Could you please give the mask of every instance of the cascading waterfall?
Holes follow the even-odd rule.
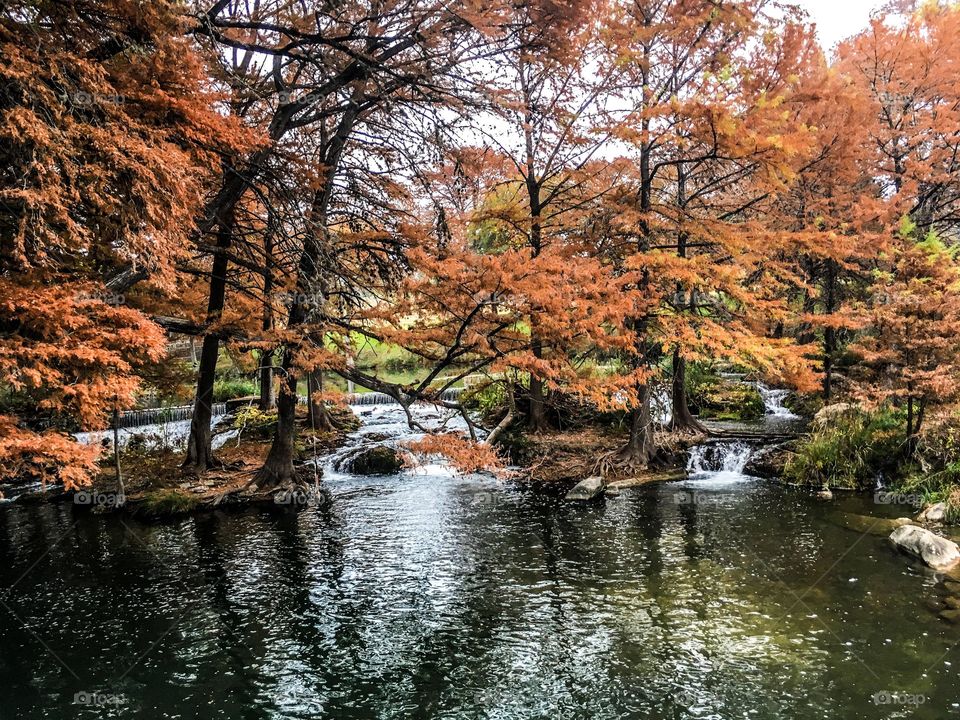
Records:
[[[740,441],[724,441],[701,444],[690,449],[687,467],[688,473],[692,475],[742,475],[752,453],[753,448],[747,443]]]
[[[764,403],[766,414],[773,417],[783,419],[795,419],[799,417],[782,404],[790,391],[785,389],[776,389],[770,388],[761,382],[757,382],[755,385]]]

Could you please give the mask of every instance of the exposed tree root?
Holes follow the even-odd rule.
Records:
[[[621,448],[604,454],[594,464],[594,473],[604,477],[623,477],[633,475],[647,470],[651,460],[651,453],[632,446],[629,444]]]

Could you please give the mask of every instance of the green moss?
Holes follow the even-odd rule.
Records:
[[[174,489],[155,490],[145,495],[142,501],[141,508],[145,514],[155,517],[167,517],[192,512],[200,506],[201,502],[194,494]]]
[[[790,392],[783,401],[783,405],[792,412],[802,417],[811,418],[823,407],[823,401],[820,395],[816,394],[803,394]]]
[[[276,411],[265,412],[254,406],[248,406],[238,410],[233,420],[232,427],[240,432],[243,436],[263,439],[271,437],[276,427],[277,421],[277,415]]]

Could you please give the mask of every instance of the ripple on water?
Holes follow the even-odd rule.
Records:
[[[75,680],[10,612],[0,613],[0,669],[6,684],[3,717],[75,718],[74,693],[84,689],[120,692],[128,702],[113,714],[122,717],[537,718],[882,718],[901,709],[871,702],[877,691],[924,694],[912,717],[942,720],[956,713],[959,634],[921,606],[936,587],[886,547],[883,536],[863,535],[839,524],[826,506],[784,488],[744,477],[729,483],[708,477],[625,491],[615,502],[580,508],[511,488],[486,477],[455,477],[429,469],[387,477],[328,476],[331,504],[295,513],[254,510],[211,514],[151,527],[128,518],[77,514],[69,507],[7,507],[0,510],[0,587],[14,587],[4,600],[81,679]],[[879,510],[868,499],[842,499],[843,510],[866,515]],[[389,411],[378,411],[382,424],[403,422]]]

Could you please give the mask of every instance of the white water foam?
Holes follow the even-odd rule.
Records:
[[[755,385],[764,403],[766,414],[775,418],[784,419],[797,419],[799,416],[795,414],[782,404],[790,391],[785,389],[776,389],[770,388],[761,382],[757,382]]]

